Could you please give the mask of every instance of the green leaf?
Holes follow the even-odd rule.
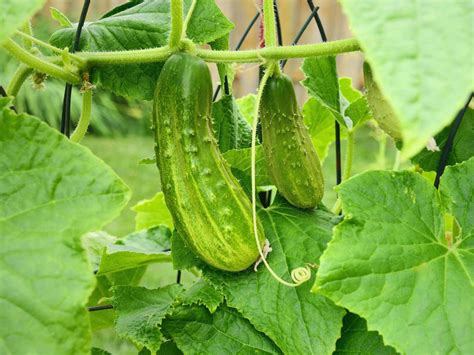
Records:
[[[74,26],[67,16],[58,9],[54,7],[50,7],[50,9],[51,17],[57,21],[62,27],[67,27],[65,28],[72,27]]]
[[[251,269],[240,273],[225,273],[209,268],[203,270],[204,277],[222,290],[229,306],[238,310],[260,331],[269,336],[284,353],[307,354],[315,353],[322,354],[330,354],[335,348],[335,344],[340,332],[344,310],[336,306],[324,296],[310,294],[311,281],[296,288],[287,287],[277,282],[261,264],[257,272]],[[278,198],[270,208],[260,210],[259,215],[265,230],[265,235],[273,249],[267,260],[277,274],[286,280],[291,280],[290,271],[296,268],[319,262],[319,257],[331,237],[334,217],[331,213],[321,210],[300,210],[291,206],[281,198]]]
[[[329,56],[325,57],[317,57],[304,59],[301,69],[305,75],[306,79],[301,82],[307,88],[310,95],[317,98],[323,105],[330,109],[335,113],[339,113],[341,109],[339,87],[336,64],[336,56]]]
[[[89,319],[85,306],[94,286],[94,278],[80,239],[82,235],[92,230],[97,230],[117,216],[128,200],[130,194],[128,188],[113,171],[87,149],[72,142],[34,117],[25,114],[17,115],[9,109],[0,107],[0,258],[1,262],[0,273],[1,284],[0,293],[1,323],[5,326],[0,327],[0,352],[22,354],[33,351],[46,354],[65,353],[85,353],[90,351],[90,330]]]
[[[448,157],[447,165],[453,165],[464,161],[474,156],[474,110],[468,108],[455,136],[453,143],[452,149]],[[436,171],[440,160],[441,154],[445,146],[451,128],[449,125],[434,137],[440,151],[430,151],[425,148],[412,158],[412,161],[420,166],[424,171]]]
[[[463,242],[468,249],[468,237],[474,238],[472,234],[474,231],[474,220],[473,216],[474,210],[474,198],[473,194],[474,180],[474,158],[471,158],[467,161],[447,168],[442,178],[441,186],[440,186],[442,193],[448,197],[448,206],[452,214],[456,217],[457,221],[462,229],[462,235],[467,239]],[[473,271],[470,272],[472,275]]]
[[[471,317],[472,302],[474,298],[473,275],[472,231],[468,217],[474,215],[472,188],[474,172],[474,159],[461,165],[448,168],[440,186],[452,202],[452,212],[464,228],[461,236],[453,236],[444,228],[443,220],[446,209],[434,187],[424,178],[418,174],[406,171],[402,172],[372,171],[361,174],[347,181],[338,189],[346,216],[345,220],[335,228],[334,238],[321,258],[321,263],[313,291],[324,294],[336,303],[363,317],[367,320],[369,330],[377,330],[384,338],[385,342],[403,353],[469,353],[474,346],[474,328]]]
[[[250,147],[251,143],[251,128],[240,112],[233,96],[231,95],[224,95],[221,99],[213,104],[212,108],[213,124],[213,128],[215,132],[215,136],[218,140],[220,151],[223,153],[229,150]]]
[[[335,140],[335,119],[330,109],[324,106],[320,101],[313,97],[310,97],[303,106],[303,115],[305,124],[308,128],[308,130],[321,162],[323,162],[327,156],[329,147]],[[347,132],[344,128],[341,132],[341,139],[347,138]]]
[[[362,2],[349,0],[342,0],[342,5],[350,21],[351,28],[359,41],[366,59],[371,65],[375,79],[384,95],[390,103],[400,120],[404,144],[402,154],[405,158],[412,156],[425,146],[427,141],[449,123],[464,104],[469,94],[474,88],[474,78],[470,74],[474,65],[474,57],[472,53],[472,21],[474,10],[471,1],[455,1],[446,6],[445,2],[421,1],[387,1],[371,0]]]
[[[36,12],[42,8],[46,0],[3,0],[0,4],[0,44],[14,34],[15,30],[24,25],[29,18],[33,16]]]
[[[215,313],[211,314],[205,307],[179,307],[174,311],[172,316],[167,318],[163,323],[163,327],[170,335],[180,349],[187,354],[277,354],[281,353],[268,337],[258,331],[251,325],[249,321],[240,315],[237,311],[225,306],[221,306]]]
[[[113,302],[114,308],[116,312],[116,331],[120,336],[128,339],[139,346],[145,346],[153,353],[157,351],[164,340],[161,330],[161,325],[164,318],[171,312],[171,308],[176,298],[182,291],[181,285],[170,285],[159,289],[151,290],[141,287],[118,286],[113,288],[114,297]]]
[[[227,151],[223,155],[225,159],[230,165],[233,171],[238,170],[245,175],[250,176],[251,168],[251,148],[246,148],[244,149],[239,149]],[[272,185],[267,168],[264,155],[263,148],[260,146],[256,146],[256,185],[261,186]]]
[[[102,256],[98,273],[99,275],[121,271],[145,266],[151,263],[162,262],[167,262],[171,261],[169,253],[170,245],[171,231],[166,226],[159,226],[151,229],[133,233],[122,239],[117,240],[114,244],[108,245]]]
[[[247,95],[242,97],[236,100],[238,106],[243,116],[250,125],[252,124],[255,110],[256,100],[256,95],[254,94],[249,94]]]
[[[155,196],[150,199],[143,200],[139,202],[134,206],[131,209],[137,213],[135,217],[135,222],[136,224],[135,229],[137,230],[148,229],[160,225],[164,225],[172,230],[174,226],[172,217],[167,207],[165,202],[163,193],[160,190]]]
[[[228,34],[234,27],[233,23],[229,21],[216,4],[214,0],[196,0],[196,4],[190,20],[187,27],[186,33],[188,37],[198,44],[203,44],[212,42]]]
[[[208,282],[202,279],[201,279],[195,283],[180,296],[180,300],[181,304],[186,305],[192,305],[196,304],[205,306],[209,311],[210,313],[214,313],[219,305],[224,301],[224,296],[219,292]]]
[[[87,22],[84,26],[81,37],[80,46],[81,51],[117,51],[161,47],[167,44],[170,28],[170,0],[147,0],[130,7],[123,7],[123,10],[93,22]],[[101,66],[91,69],[92,80],[94,84],[126,97],[149,100],[153,98],[156,82],[162,67],[163,62],[145,64]],[[188,25],[188,36],[197,43],[205,43],[213,41],[227,34],[233,26],[215,5],[214,0],[199,0]],[[49,42],[60,48],[71,47],[75,33],[77,24],[72,28],[60,29],[52,34]],[[184,5],[186,14],[190,6],[192,0],[185,0]]]
[[[383,339],[376,331],[368,331],[367,328],[366,321],[362,318],[352,313],[347,313],[343,320],[343,326],[341,334],[341,338],[337,341],[335,355],[341,355],[349,353],[354,354],[362,354],[367,355],[371,354],[384,355],[396,355],[397,353],[392,347],[384,346]]]
[[[361,93],[352,87],[352,80],[348,78],[344,78],[338,79],[336,65],[336,61],[334,56],[325,57],[307,58],[304,60],[301,68],[307,78],[301,82],[308,90],[309,94],[316,99],[320,104],[316,111],[307,108],[306,116],[306,120],[312,122],[316,127],[320,128],[317,123],[323,124],[321,128],[327,128],[329,121],[329,113],[340,123],[341,127],[351,130],[372,118],[368,107],[367,100]],[[327,147],[335,139],[329,140],[331,135],[326,135],[318,134],[320,139],[323,135],[322,143],[317,143],[325,158],[327,152]],[[316,104],[312,103],[309,105],[313,106]],[[313,117],[309,118],[310,113]]]

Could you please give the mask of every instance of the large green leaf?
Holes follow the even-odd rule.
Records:
[[[338,339],[334,355],[343,355],[348,353],[352,354],[367,355],[396,355],[397,353],[393,348],[384,345],[382,337],[376,331],[368,331],[367,328],[366,321],[362,318],[352,313],[347,313],[343,320],[343,327],[341,333],[341,338]]]
[[[163,323],[163,327],[184,353],[189,354],[277,354],[281,353],[279,350],[265,334],[259,332],[252,326],[248,320],[242,317],[237,311],[222,305],[215,313],[211,314],[205,307],[193,307],[179,307],[174,311],[172,316],[167,318]]]
[[[468,108],[455,136],[453,143],[452,149],[448,157],[447,165],[453,165],[465,161],[474,155],[474,110]],[[424,171],[436,171],[438,167],[441,155],[446,143],[451,127],[448,126],[435,136],[435,140],[439,149],[436,151],[431,151],[425,148],[412,158],[412,161],[419,165]]]
[[[404,144],[402,154],[406,157],[414,155],[425,145],[429,138],[437,133],[452,120],[474,88],[474,77],[472,73],[474,62],[472,39],[474,35],[473,19],[474,13],[473,1],[467,0],[454,1],[447,3],[440,1],[421,0],[417,1],[379,0],[358,1],[350,0],[342,0],[342,5],[350,21],[352,29],[360,43],[366,59],[371,65],[375,79],[400,120]]]
[[[162,320],[171,312],[175,299],[183,290],[180,285],[170,285],[159,289],[151,290],[141,287],[118,286],[113,288],[114,297],[113,302],[114,308],[116,312],[116,330],[119,335],[128,339],[134,343],[141,346],[145,346],[153,353],[157,351],[164,339],[161,329]]]
[[[210,268],[204,268],[204,276],[222,290],[229,306],[237,309],[260,331],[266,334],[286,353],[309,354],[332,354],[342,325],[342,318],[345,312],[323,296],[310,294],[311,281],[296,288],[287,287],[277,282],[261,264],[257,273],[251,269],[237,274],[219,272]],[[319,257],[330,239],[334,215],[323,210],[298,210],[279,198],[270,208],[259,210],[259,216],[264,226],[265,235],[273,249],[267,259],[275,272],[286,280],[290,280],[290,272],[295,268],[319,262]]]
[[[250,176],[251,166],[251,148],[246,148],[244,149],[237,149],[228,151],[225,153],[223,155],[225,159],[231,166],[233,171],[236,170],[241,171],[245,175]],[[267,185],[271,185],[272,183],[270,179],[265,160],[263,149],[261,146],[256,146],[256,182],[257,186]]]
[[[46,1],[47,0],[2,0],[0,4],[0,44],[12,35],[16,29],[23,25],[36,11],[40,10]]]
[[[363,317],[367,320],[369,330],[378,330],[386,342],[401,352],[410,354],[457,353],[469,353],[474,347],[472,312],[474,265],[473,250],[472,217],[474,213],[473,192],[474,158],[462,164],[447,168],[446,175],[442,180],[441,187],[447,198],[442,200],[433,186],[421,175],[410,172],[392,172],[374,171],[363,173],[342,184],[339,191],[346,217],[344,221],[335,228],[335,235],[321,259],[314,291],[326,295],[336,303]],[[446,199],[463,230],[460,235],[453,235],[443,227]]]
[[[114,51],[161,47],[167,44],[170,28],[170,0],[147,0],[93,22],[86,23],[82,32],[80,45],[81,51]],[[146,64],[105,66],[93,68],[91,72],[94,84],[99,85],[116,93],[131,98],[144,99],[148,100],[153,98],[156,82],[163,64],[163,62]],[[207,43],[215,40],[227,34],[233,27],[212,0],[198,0],[187,29],[188,36],[197,43]],[[50,39],[51,43],[60,48],[71,47],[77,26],[70,28],[63,28],[53,33]],[[190,6],[192,0],[184,0],[185,14]],[[216,23],[222,24],[222,27],[215,26]]]
[[[87,232],[98,229],[112,220],[127,203],[129,196],[129,190],[113,171],[87,149],[70,141],[35,117],[15,114],[10,109],[0,108],[0,277],[1,281],[0,294],[0,353],[24,354],[32,351],[45,354],[68,353],[87,353],[90,349],[90,325],[85,305],[94,287],[94,279],[91,268],[81,245],[80,237]]]

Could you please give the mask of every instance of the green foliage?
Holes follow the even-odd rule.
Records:
[[[244,354],[248,353],[257,354],[280,354],[279,349],[263,334],[254,329],[251,323],[236,311],[226,306],[222,306],[216,312],[212,314],[203,307],[181,307],[176,310],[170,318],[163,323],[163,327],[184,353],[196,354]]]
[[[180,285],[171,285],[155,290],[151,290],[141,287],[119,286],[113,288],[113,302],[116,313],[116,330],[119,335],[129,339],[137,345],[145,346],[152,352],[157,351],[164,339],[160,329],[163,320],[171,311],[175,299],[183,290]]]
[[[48,79],[46,91],[39,93],[26,85],[16,98],[0,98],[0,280],[1,317],[0,353],[121,353],[114,337],[120,336],[137,345],[141,355],[196,353],[394,354],[469,353],[474,347],[472,322],[474,219],[474,181],[473,110],[469,107],[456,136],[438,192],[431,184],[442,152],[422,149],[432,135],[441,150],[445,148],[452,120],[474,87],[471,73],[473,63],[470,26],[473,9],[467,0],[446,5],[439,3],[341,0],[357,38],[322,44],[228,52],[232,25],[213,0],[183,0],[186,39],[169,48],[170,0],[133,0],[119,5],[95,21],[86,23],[81,40],[82,53],[68,56],[60,50],[71,45],[77,26],[55,8],[51,13],[62,28],[49,37],[56,49],[38,41],[32,49],[24,38],[23,48],[4,42],[8,53],[32,69],[36,78],[49,75],[75,81],[90,72],[92,84],[128,98],[155,99],[156,159],[161,170],[158,175],[155,166],[137,165],[140,158],[151,156],[152,142],[144,139],[103,140],[100,146],[92,136],[83,140],[133,184],[134,208],[123,212],[120,221],[106,227],[115,237],[102,230],[128,202],[129,189],[104,163],[36,118],[15,114],[9,107],[36,114],[54,128],[59,123],[64,85]],[[266,62],[304,56],[302,68],[310,97],[301,110],[313,144],[326,163],[326,181],[334,181],[333,155],[327,150],[334,141],[334,122],[340,122],[342,138],[348,137],[344,183],[337,187],[343,215],[331,214],[324,205],[304,210],[290,206],[273,185],[261,145],[256,146],[256,192],[269,206],[257,202],[259,241],[255,241],[250,211],[251,175],[250,125],[255,115],[256,95],[250,94],[237,100],[232,96],[233,62]],[[98,134],[147,132],[149,123],[142,117],[148,107],[96,90],[91,131]],[[358,41],[367,62],[366,95],[353,88],[349,78],[338,78],[335,54],[359,49]],[[6,40],[42,2],[5,1],[0,14],[0,43]],[[411,157],[416,166],[404,171],[362,171],[387,166],[385,149],[394,145],[370,119],[395,138],[404,158]],[[289,282],[297,271],[313,272],[300,287],[287,287],[275,281],[269,270],[257,261],[256,245],[267,238],[266,259],[277,275]],[[261,118],[276,115],[281,106],[292,105],[288,116],[300,113],[295,101],[286,94],[271,100]],[[224,93],[218,102],[211,103],[212,84],[206,62],[216,63]],[[299,165],[303,159],[278,153],[274,158],[281,174]],[[79,117],[80,94],[74,89],[71,118]],[[88,313],[86,307],[112,303],[114,309]],[[12,62],[2,59],[2,74],[8,78],[13,71]],[[353,171],[362,173],[349,179],[354,141],[357,145]],[[177,277],[171,268],[183,270],[182,285],[169,284]],[[225,264],[226,273],[203,262]],[[286,181],[291,184],[308,174],[301,172]],[[283,151],[288,137],[275,141]],[[173,28],[183,25],[174,12]],[[265,0],[265,12],[272,10],[272,0]],[[161,70],[166,57],[171,68]],[[20,81],[12,80],[9,87],[19,87]],[[265,38],[276,35],[267,27]]]
[[[83,147],[70,142],[63,136],[34,117],[23,114],[18,116],[4,106],[5,100],[0,109],[0,170],[2,174],[0,178],[0,220],[1,252],[4,265],[0,272],[3,285],[0,292],[2,300],[2,322],[9,327],[1,327],[2,349],[8,353],[26,353],[32,350],[44,353],[84,353],[90,350],[90,326],[85,306],[94,286],[93,274],[81,245],[80,235],[92,230],[99,229],[116,216],[129,199],[129,190],[113,171]]]
[[[382,337],[376,331],[368,331],[366,321],[355,314],[351,313],[347,313],[343,320],[343,327],[341,333],[341,337],[337,340],[335,355],[342,355],[347,353],[356,354],[396,355],[398,353],[391,347],[384,345]]]
[[[366,318],[370,329],[377,329],[388,343],[403,353],[467,352],[474,346],[471,335],[474,330],[469,314],[474,296],[472,281],[472,218],[466,217],[473,215],[472,191],[474,171],[474,159],[448,169],[440,185],[446,199],[441,199],[437,191],[420,175],[409,172],[391,172],[373,171],[362,174],[344,183],[339,190],[347,218],[335,228],[335,236],[321,259],[314,291],[326,295],[336,303]],[[444,226],[444,214],[448,206],[463,230],[459,235]]]
[[[359,40],[366,59],[371,65],[375,80],[379,85],[382,92],[395,111],[400,121],[404,144],[402,152],[405,157],[413,156],[425,145],[429,138],[437,133],[452,120],[474,88],[473,76],[466,73],[471,73],[474,63],[474,56],[472,56],[471,33],[464,30],[472,24],[473,7],[469,1],[458,1],[451,3],[447,8],[443,2],[391,2],[375,0],[360,2],[343,0],[342,5],[350,21],[352,30]]]

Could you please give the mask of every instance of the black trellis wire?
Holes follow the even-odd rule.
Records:
[[[292,45],[296,45],[299,41],[309,25],[311,21],[316,14],[319,9],[319,7],[316,7],[311,13],[303,25],[300,30],[295,37],[292,43]],[[286,65],[288,61],[288,59],[284,59],[281,63],[281,68],[283,69]]]
[[[104,310],[113,309],[113,305],[111,304],[108,304],[104,305],[100,305],[87,307],[87,310],[90,312],[99,311]]]
[[[66,83],[65,88],[63,102],[62,116],[61,121],[60,131],[68,137],[70,136],[71,123],[70,116],[71,106],[72,88],[72,84]],[[82,30],[89,7],[90,3],[90,0],[84,0],[84,1],[80,17],[76,31],[74,40],[73,45],[70,51],[72,53],[79,51],[80,43],[80,38]]]
[[[442,176],[447,165],[449,156],[453,146],[454,140],[459,127],[466,112],[470,102],[474,95],[473,92],[469,97],[464,107],[460,110],[452,124],[449,133],[447,140],[442,150],[438,166],[434,183],[435,188],[438,189],[441,177]]]

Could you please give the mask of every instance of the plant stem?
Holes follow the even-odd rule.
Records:
[[[16,97],[23,84],[28,77],[33,71],[33,69],[23,64],[20,64],[20,65],[15,72],[12,77],[8,85],[7,90],[8,95]]]
[[[87,61],[88,65],[92,66],[111,65],[150,63],[162,61],[166,60],[173,52],[168,45],[163,47],[141,50],[111,51],[113,52],[81,52],[77,54],[80,58],[81,57]]]
[[[208,62],[225,63],[241,62],[244,63],[261,63],[267,60],[278,60],[282,59],[332,55],[348,52],[358,51],[360,48],[356,39],[353,38],[323,43],[293,46],[287,46],[238,51],[220,51],[196,48],[194,53]],[[122,51],[100,52],[81,52],[76,55],[86,60],[89,65],[94,66],[120,64],[128,64],[149,63],[163,61],[169,57],[173,52],[168,45],[163,47],[147,49]]]
[[[55,53],[62,54],[64,50],[54,46],[50,44],[40,40],[25,33],[17,30],[15,33],[20,36],[27,39],[32,42],[49,50]],[[68,53],[70,57],[83,65],[87,62],[82,58],[72,53]]]
[[[171,0],[171,29],[169,41],[169,47],[173,49],[178,47],[182,38],[183,24],[183,0]]]
[[[92,89],[88,89],[83,93],[82,108],[81,115],[78,124],[73,132],[70,137],[71,141],[79,143],[83,138],[88,128],[90,120],[91,115],[92,101]]]
[[[77,84],[81,82],[80,76],[76,74],[66,70],[59,66],[51,63],[31,54],[11,39],[7,39],[3,44],[3,47],[12,55],[21,62],[41,72],[48,74],[48,75],[62,79],[73,84]]]
[[[274,0],[264,0],[263,5],[264,32],[265,46],[268,47],[275,47],[277,42],[276,41],[276,32],[274,8]]]
[[[354,151],[354,130],[347,130],[347,145],[346,156],[343,174],[343,182],[349,179],[351,175],[352,166]],[[339,196],[332,210],[333,213],[337,215],[341,212],[342,206],[342,202]]]
[[[31,38],[33,38],[33,31],[32,27],[31,20],[28,20],[23,27],[23,30],[28,37],[24,37],[23,40],[23,45],[27,50],[31,50],[33,46],[33,42]],[[18,32],[20,31],[15,31]]]
[[[193,13],[197,3],[197,0],[193,0],[190,8],[184,21],[183,28],[183,33],[185,37],[188,25]]]
[[[354,39],[346,39],[324,43],[293,46],[269,47],[254,50],[234,51],[215,51],[197,48],[195,51],[198,56],[209,62],[240,62],[244,63],[259,62],[264,62],[268,60],[278,60],[290,58],[304,58],[309,57],[324,56],[356,51],[360,49],[358,42]]]

